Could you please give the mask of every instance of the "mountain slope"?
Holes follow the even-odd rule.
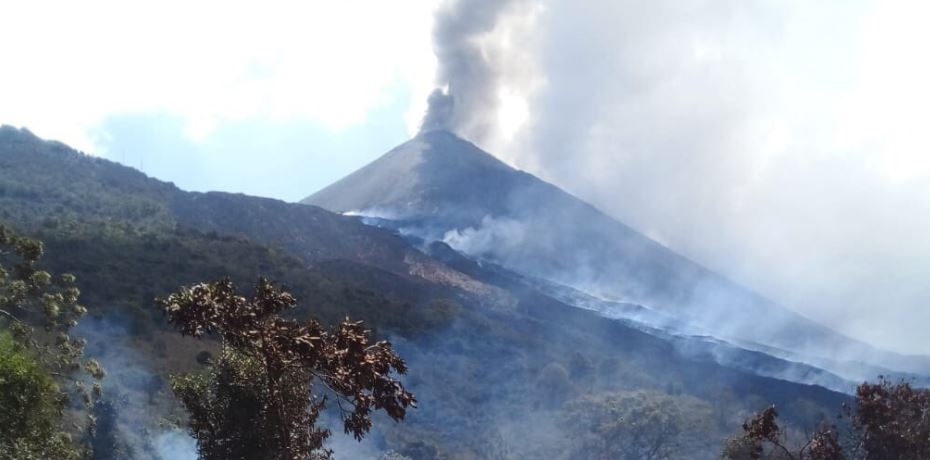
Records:
[[[446,131],[424,132],[346,177],[301,201],[336,212],[357,214],[382,219],[376,222],[425,241],[444,241],[457,250],[521,273],[567,285],[598,297],[648,306],[727,340],[762,348],[775,347],[817,362],[854,362],[837,366],[847,370],[856,366],[855,361],[890,367],[898,371],[930,375],[930,359],[887,353],[842,335],[771,302],[655,242],[564,191],[529,174],[511,168],[484,151]]]
[[[182,191],[172,184],[152,179],[133,169],[106,160],[85,155],[56,142],[42,140],[28,132],[2,125],[0,132],[0,219],[17,223],[23,231],[34,231],[51,224],[67,226],[70,233],[95,232],[106,226],[124,227],[120,231],[143,233],[173,232],[179,226],[206,232],[212,231],[241,237],[287,250],[310,266],[328,260],[348,260],[377,267],[406,277],[429,278],[464,287],[478,288],[467,279],[424,256],[395,235],[364,225],[356,219],[337,215],[315,207],[293,205],[276,200],[224,193],[194,193]]]
[[[346,314],[362,319],[392,341],[410,365],[409,386],[418,396],[419,406],[402,425],[378,424],[367,446],[375,452],[345,454],[349,458],[378,457],[377,452],[392,449],[415,459],[448,458],[491,458],[505,452],[516,458],[577,458],[577,440],[564,430],[586,416],[571,411],[574,403],[603,395],[621,394],[648,404],[688,408],[676,414],[701,423],[681,423],[675,442],[682,446],[681,458],[714,458],[724,437],[737,430],[747,412],[778,403],[786,422],[806,425],[835,410],[848,397],[823,387],[838,388],[848,383],[820,369],[700,337],[655,333],[570,305],[543,290],[534,280],[465,256],[440,243],[417,249],[395,233],[314,207],[227,193],[189,193],[114,163],[75,152],[62,144],[44,141],[24,131],[0,127],[0,220],[47,242],[46,265],[57,272],[74,271],[91,313],[79,331],[89,336],[88,353],[101,359],[110,371],[108,394],[119,399],[124,434],[144,444],[134,453],[137,458],[153,458],[144,442],[156,432],[158,420],[173,408],[170,392],[152,384],[160,374],[199,367],[194,358],[201,351],[216,351],[209,341],[182,340],[165,326],[151,299],[185,284],[229,275],[242,286],[263,273],[284,282],[303,306],[297,315],[313,314],[331,322]]]

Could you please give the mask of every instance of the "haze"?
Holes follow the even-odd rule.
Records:
[[[930,322],[930,145],[925,132],[930,123],[930,64],[925,58],[930,8],[922,1],[723,2],[517,0],[460,2],[220,2],[137,4],[122,2],[20,2],[6,6],[0,28],[6,64],[0,74],[0,120],[126,164],[190,190],[225,190],[295,201],[353,171],[417,131],[430,93],[438,86],[456,97],[454,130],[509,163],[547,179],[676,250],[820,322],[883,347],[910,353],[930,353],[924,330]]]

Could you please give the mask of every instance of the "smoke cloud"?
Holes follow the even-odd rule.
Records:
[[[536,0],[503,2],[463,1],[447,3],[436,16],[434,46],[439,63],[438,83],[455,102],[448,126],[512,164],[549,180],[672,248],[790,308],[842,332],[903,353],[930,353],[922,327],[930,322],[930,280],[930,158],[930,143],[922,131],[930,122],[930,67],[920,58],[920,44],[930,39],[922,25],[930,16],[930,8],[920,2],[674,2]],[[502,135],[501,113],[509,93],[526,104],[526,114],[510,136]]]
[[[160,459],[183,460],[194,460],[198,459],[196,442],[186,433],[179,431],[168,431],[158,435],[154,441],[156,451]]]
[[[438,63],[436,81],[439,88],[430,95],[427,112],[422,123],[422,130],[447,129],[479,143],[485,143],[498,134],[501,108],[508,95],[513,82],[531,78],[524,73],[531,69],[525,36],[536,14],[536,5],[527,0],[448,0],[440,5],[434,17],[433,46]]]
[[[429,95],[427,112],[422,122],[421,129],[422,132],[437,130],[451,130],[455,128],[450,126],[454,112],[454,100],[452,96],[440,89],[436,89]]]

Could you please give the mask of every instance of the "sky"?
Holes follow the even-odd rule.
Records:
[[[0,121],[137,168],[188,190],[223,190],[297,201],[343,176],[417,133],[429,96],[437,87],[456,101],[452,129],[509,163],[552,182],[668,246],[826,325],[891,350],[930,354],[930,160],[930,59],[930,3],[918,0],[696,0],[687,2],[666,0],[456,0],[252,2],[109,1],[55,2],[38,0],[5,3],[0,28],[5,63],[0,74]]]

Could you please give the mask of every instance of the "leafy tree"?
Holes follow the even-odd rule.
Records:
[[[895,384],[881,378],[877,383],[863,383],[857,387],[855,406],[843,408],[851,429],[847,439],[842,439],[834,426],[822,426],[807,437],[806,442],[790,443],[777,422],[778,414],[774,405],[755,415],[743,425],[743,436],[728,441],[722,457],[735,460],[772,458],[792,460],[840,460],[844,459],[883,460],[916,460],[930,458],[930,390],[913,388],[907,381]]]
[[[65,401],[59,388],[49,375],[21,344],[13,340],[9,333],[3,331],[0,335],[0,458],[9,459],[64,459],[77,458],[79,452],[72,443],[69,435],[60,429],[60,420]]]
[[[81,365],[84,342],[69,336],[69,331],[88,310],[77,302],[80,291],[75,286],[76,278],[66,273],[57,279],[47,272],[38,269],[37,265],[44,252],[43,244],[39,241],[19,236],[7,227],[0,224],[0,320],[3,327],[9,330],[17,341],[29,346],[38,353],[37,357],[55,372],[77,370]],[[35,325],[41,325],[43,334],[36,334]],[[87,367],[96,367],[96,363],[86,363]]]
[[[279,314],[296,306],[295,298],[264,279],[260,279],[251,298],[240,297],[229,279],[184,289],[158,301],[169,321],[184,334],[197,337],[212,333],[222,340],[222,354],[203,372],[172,376],[171,387],[189,413],[191,431],[197,440],[200,457],[206,459],[296,459],[328,458],[331,452],[322,448],[329,431],[315,424],[328,399],[313,393],[313,382],[322,382],[334,396],[342,412],[344,430],[360,440],[371,429],[371,412],[382,409],[394,420],[403,420],[408,407],[415,406],[416,398],[391,376],[393,372],[404,375],[407,366],[386,341],[371,343],[370,334],[360,323],[347,320],[327,331],[316,319],[303,322],[282,318]]]
[[[778,413],[773,405],[755,415],[743,425],[744,437],[728,441],[727,445],[722,456],[723,459],[742,460],[776,459],[791,460],[845,460],[842,450],[836,429],[831,426],[823,426],[813,433],[805,443],[798,447],[791,447],[782,429],[777,422]]]
[[[857,387],[855,406],[844,411],[850,420],[854,431],[853,453],[868,459],[914,460],[930,458],[930,390],[915,388],[906,382],[894,384],[885,379],[881,379],[876,383],[863,383]]]
[[[20,453],[12,458],[44,458],[65,458],[78,454],[76,445],[68,452],[62,414],[71,393],[79,395],[89,410],[101,389],[97,382],[89,390],[77,372],[82,370],[99,381],[104,375],[102,367],[94,360],[83,360],[84,341],[70,336],[69,331],[88,310],[78,303],[79,291],[75,285],[75,277],[68,274],[56,277],[36,267],[43,254],[42,242],[20,236],[7,227],[0,224],[0,330],[4,335],[4,366],[0,372],[0,385],[5,398],[0,423],[2,449]],[[85,427],[92,427],[93,419],[89,413]],[[67,388],[58,384],[75,378]]]
[[[585,396],[567,404],[564,425],[573,440],[569,459],[609,459],[654,460],[680,458],[699,440],[705,437],[706,420],[711,417],[711,409],[709,405],[693,397],[669,395],[650,391],[630,391]]]

